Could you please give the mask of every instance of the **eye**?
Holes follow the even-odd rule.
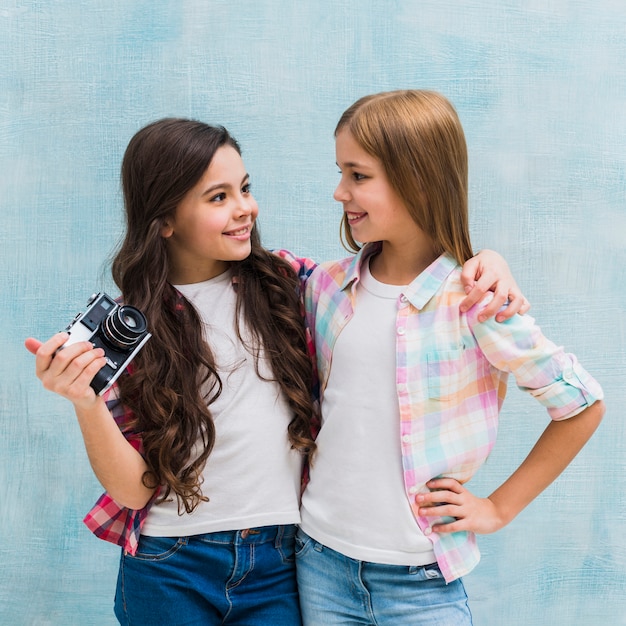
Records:
[[[243,194],[247,194],[251,192],[251,183],[249,182],[244,185],[243,186],[241,190]]]
[[[352,176],[355,181],[361,181],[366,179],[367,177],[364,175],[357,172],[353,172]]]
[[[215,195],[211,197],[210,200],[212,202],[220,202],[225,200],[226,196],[227,195],[223,192],[220,193]]]

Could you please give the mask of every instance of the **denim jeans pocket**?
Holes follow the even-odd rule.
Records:
[[[296,558],[304,556],[312,547],[316,545],[317,542],[300,529],[298,529],[296,533],[295,540],[295,554]]]
[[[150,561],[161,561],[170,557],[174,554],[187,543],[187,537],[154,537],[141,535],[137,552],[132,558],[139,560]]]

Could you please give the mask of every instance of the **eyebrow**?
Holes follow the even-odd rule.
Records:
[[[213,185],[208,188],[202,192],[201,196],[203,197],[210,194],[219,189],[230,189],[231,185],[227,183],[220,182]],[[249,173],[246,173],[241,181],[241,185],[248,181],[250,177]]]
[[[348,167],[355,168],[357,169],[371,167],[365,164],[351,161],[350,161],[343,163],[343,167]],[[341,167],[340,163],[336,163],[337,167]]]

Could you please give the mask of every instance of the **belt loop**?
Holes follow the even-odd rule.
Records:
[[[277,528],[277,530],[275,542],[275,548],[279,548],[281,547],[284,533],[285,526],[280,524]]]
[[[256,535],[260,534],[261,530],[249,529],[245,529],[241,531],[241,537],[242,539],[246,539],[249,535]]]

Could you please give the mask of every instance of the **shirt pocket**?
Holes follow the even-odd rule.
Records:
[[[468,384],[469,376],[469,369],[466,363],[466,352],[464,346],[458,346],[452,348],[428,352],[426,356],[426,370],[428,395],[429,399],[438,400],[442,402],[449,402],[461,399],[461,393]]]

